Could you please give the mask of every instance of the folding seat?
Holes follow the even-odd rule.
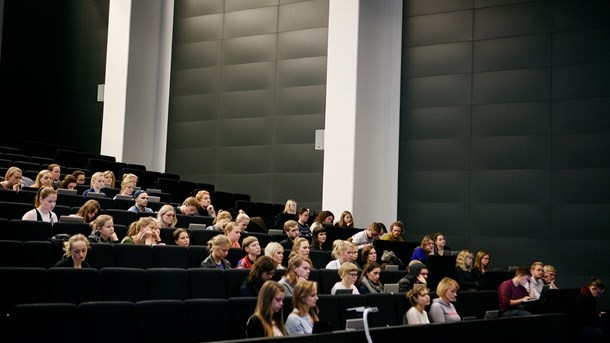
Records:
[[[161,177],[156,180],[156,187],[162,190],[162,192],[172,194],[172,202],[177,202],[182,203],[185,199],[180,197],[180,189],[178,180]]]
[[[1,158],[0,161],[0,167],[7,168],[7,169],[13,166],[14,165],[12,160],[3,158]],[[0,174],[3,176],[6,174]]]
[[[267,227],[271,227],[274,223],[276,214],[275,209],[273,204],[261,202],[257,202],[256,205],[259,216],[263,219],[267,226]]]
[[[192,195],[193,190],[196,188],[196,183],[194,182],[183,180],[179,180],[178,183],[179,192],[178,194],[174,194],[174,196],[178,196],[181,200],[178,202],[182,202],[185,199]]]
[[[153,246],[152,252],[153,250],[154,268],[161,268],[165,267],[170,268],[176,268],[189,269],[189,263],[188,248],[182,246],[170,245],[160,246]]]
[[[116,224],[124,225],[128,227],[132,223],[138,220],[138,217],[136,213],[131,211],[114,209],[104,209],[104,213],[113,217],[113,223]]]
[[[135,268],[107,267],[100,269],[99,274],[102,300],[107,301],[128,301],[135,302],[143,300],[147,300],[150,298],[148,276],[146,270]]]
[[[325,294],[330,294],[331,290],[335,283],[341,280],[338,274],[338,270],[328,269],[318,269],[320,279],[319,284],[320,282],[320,293]]]
[[[233,297],[228,299],[230,317],[231,319],[231,325],[232,329],[228,331],[228,339],[239,339],[246,338],[246,324],[248,319],[252,314],[256,306],[257,298],[255,297]]]
[[[136,308],[134,303],[127,301],[93,301],[79,304],[77,308],[80,327],[87,329],[91,327],[92,323],[108,320],[114,323],[132,323],[137,317]],[[124,342],[138,342],[138,332],[130,325],[114,325],[111,330],[97,330],[93,333],[86,334],[86,341],[91,343]]]
[[[35,194],[28,203],[10,202],[0,202],[0,218],[4,218],[9,220],[14,219],[21,219],[25,213],[29,211],[34,208],[34,200]],[[23,191],[17,192],[22,193]]]
[[[8,224],[8,229],[10,232],[10,239],[24,241],[47,240],[53,235],[52,226],[49,222],[33,221],[17,219],[11,219]]]
[[[111,197],[107,196],[107,197],[94,198],[99,202],[101,208],[105,210],[111,208],[113,205],[114,207],[114,201]],[[102,189],[102,192],[104,192],[104,189]],[[86,199],[89,200],[89,198]]]
[[[128,226],[116,223],[114,223],[114,225],[115,233],[116,233],[119,240],[120,241],[127,235],[128,227]]]
[[[65,327],[67,318],[77,318],[77,305],[72,303],[35,303],[31,304],[18,304],[13,309],[9,321],[13,331],[15,342],[40,342],[45,341],[58,342],[66,339],[66,334]],[[81,336],[80,328],[76,328],[73,334],[77,337]]]
[[[219,234],[223,234],[219,231],[215,230],[189,230],[191,234],[191,245],[199,245],[206,246],[208,241],[215,236]]]
[[[251,201],[251,196],[248,194],[238,193],[234,193],[233,196],[236,202],[237,201],[241,200],[244,201]]]
[[[60,194],[57,198],[57,205],[67,206],[72,208],[75,207],[80,208],[84,203],[87,199],[86,199],[81,195]]]
[[[130,207],[134,205],[134,201],[132,200],[118,199],[114,199],[113,202],[113,206],[108,209],[128,210]]]
[[[152,268],[147,270],[149,281],[150,299],[154,300],[157,299],[171,299],[184,300],[189,298],[189,286],[188,277],[186,269],[174,268]]]
[[[23,242],[18,240],[0,240],[0,267],[20,267],[24,266],[24,261]],[[3,228],[1,231],[5,231]]]
[[[370,293],[365,295],[366,299],[366,306],[378,308],[378,313],[371,313],[368,318],[370,327],[384,327],[387,325],[402,325],[402,319],[406,311],[401,312],[403,309],[401,302],[406,299],[404,292],[400,294],[380,293]]]
[[[0,270],[0,280],[2,280],[3,291],[4,295],[0,299],[0,315],[5,315],[10,312],[13,307],[18,304],[50,302],[48,287],[47,272],[47,268],[31,267],[2,267]]]
[[[61,258],[63,252],[50,241],[46,240],[47,241],[27,241],[23,242],[24,262],[26,267],[38,267],[49,268],[55,265]]]
[[[112,199],[118,194],[119,194],[121,190],[119,188],[111,187],[104,187],[102,191],[106,194],[107,198]],[[110,208],[109,206],[108,208]]]
[[[63,234],[67,234],[71,236],[77,234],[82,234],[87,237],[91,234],[92,230],[88,223],[78,223],[56,222],[52,227],[52,235]]]
[[[235,203],[234,207],[238,210],[242,210],[251,217],[260,216],[255,202],[252,202],[248,200],[242,200],[236,200]]]
[[[43,157],[37,156],[30,156],[30,161],[34,163],[37,163],[41,165],[42,169],[47,169],[49,165],[54,163],[54,160],[50,158]]]
[[[317,305],[319,309],[319,321],[327,323],[335,330],[339,330],[345,324],[341,322],[341,317],[339,309],[339,296],[327,294],[318,294],[318,298]]]
[[[5,154],[5,158],[12,159],[14,161],[13,165],[21,169],[22,170],[38,170],[38,171],[42,170],[41,164],[39,163],[31,162],[29,161],[29,157],[26,156],[27,160],[25,159],[16,159],[12,157],[14,156],[9,156],[9,154]]]
[[[88,251],[86,260],[92,268],[100,269],[106,267],[112,267],[116,266],[115,262],[114,251],[114,244],[100,243],[91,243]]]
[[[314,265],[313,268],[318,269],[322,269],[333,259],[330,253],[330,252],[325,251],[311,250],[310,249],[309,256],[312,261]]]
[[[213,194],[215,190],[215,186],[213,184],[203,183],[196,183],[196,186],[194,190],[193,191],[193,195],[196,195],[197,192],[201,190],[205,190],[209,192],[211,194]]]
[[[338,299],[339,306],[340,324],[341,325],[340,329],[345,329],[345,321],[348,319],[358,318],[362,318],[362,313],[356,311],[348,310],[348,309],[357,307],[366,306],[366,296],[361,294],[356,295],[352,294],[345,295],[337,295]],[[383,316],[382,312],[379,316]]]
[[[230,210],[234,208],[235,204],[235,200],[232,193],[220,191],[215,191],[211,198],[213,204],[217,212],[220,210]]]
[[[382,270],[380,274],[380,280],[382,284],[391,283],[398,283],[399,280],[407,274],[407,271],[405,270],[389,271],[391,270]]]
[[[230,248],[228,254],[226,258],[230,263],[232,268],[236,268],[237,266],[237,262],[247,254],[242,248]]]
[[[71,150],[58,148],[55,153],[55,158],[56,162],[62,165],[77,167],[79,166],[86,167],[86,161],[83,161],[79,156],[77,151],[73,151]],[[89,172],[88,175],[92,175]]]
[[[186,307],[183,301],[175,300],[148,300],[146,301],[140,301],[135,304],[136,308],[136,313],[135,321],[141,342],[157,342],[162,343],[171,342],[184,343],[188,342],[188,331],[187,324]]]
[[[1,189],[0,192],[0,201],[5,202],[17,202],[17,196],[18,192],[7,190]],[[0,176],[4,177],[5,173],[1,173]],[[0,166],[1,164],[1,160],[0,160]]]
[[[96,172],[101,172],[112,169],[110,167],[110,161],[109,161],[105,159],[93,158],[89,158],[87,164],[88,162],[88,169],[89,169],[95,173]]]
[[[427,256],[426,260],[426,264],[428,268],[429,272],[427,283],[429,289],[435,289],[438,284],[443,277],[449,277],[455,280],[458,278],[455,275],[455,264],[456,256]]]
[[[101,296],[99,274],[97,269],[89,268],[76,269],[76,268],[55,267],[49,269],[47,273],[50,297],[52,302],[62,302],[79,304],[83,302],[92,301],[97,301],[101,300]]]
[[[55,212],[58,218],[58,219],[62,216],[64,215],[67,216],[71,214],[71,206],[61,205],[56,205],[53,211],[54,212]]]
[[[229,331],[233,329],[229,308],[228,300],[224,299],[187,299],[185,302],[187,317],[187,325],[191,342],[202,342],[217,341],[226,339]]]
[[[249,274],[249,269],[230,269],[228,270],[224,270],[224,276],[226,283],[227,295],[229,298],[234,297],[239,297],[239,290],[243,282]]]
[[[175,243],[173,237],[173,232],[177,229],[173,228],[160,228],[160,237],[162,242],[168,245],[175,245]],[[189,231],[189,235],[191,234]]]
[[[157,214],[153,212],[138,212],[137,215],[138,219],[144,217],[152,217],[156,218]],[[146,206],[150,208],[150,204],[149,202],[149,206]]]
[[[205,246],[195,245],[191,244],[188,248],[189,262],[189,267],[192,268],[199,268],[200,265],[203,260],[209,255],[209,251],[207,247]],[[192,239],[191,237],[191,241],[192,243]]]
[[[125,244],[114,244],[115,262],[117,267],[136,268],[146,269],[154,267],[154,263],[152,247],[147,245]]]
[[[228,298],[224,271],[218,269],[196,268],[189,268],[187,271],[188,277],[190,298],[219,298],[224,299]]]
[[[154,171],[147,170],[142,172],[142,176],[138,181],[138,185],[144,189],[151,188],[156,188],[157,186],[157,182],[158,178],[162,177],[162,173],[155,171]]]

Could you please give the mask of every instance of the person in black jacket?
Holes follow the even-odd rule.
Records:
[[[408,268],[408,272],[406,276],[405,276],[399,280],[399,290],[401,293],[406,292],[413,288],[413,284],[422,284],[426,285],[428,276],[428,269],[426,265],[417,260],[413,260],[410,264]]]
[[[573,306],[572,317],[577,329],[577,333],[582,342],[608,342],[608,321],[606,312],[601,312],[598,308],[597,299],[605,290],[605,284],[599,278],[592,277],[589,283],[585,286],[581,287],[574,300]]]
[[[260,290],[254,313],[249,318],[246,325],[246,334],[247,338],[264,337],[285,336],[286,332],[284,326],[283,303],[285,296],[284,287],[276,281],[270,280],[264,283]]]
[[[272,278],[276,269],[276,262],[269,256],[264,255],[257,258],[249,272],[247,277],[242,284],[239,291],[240,296],[249,296],[254,297],[258,296],[260,289],[264,283]]]
[[[90,245],[88,238],[82,234],[76,234],[71,236],[68,241],[64,242],[64,246],[63,249],[65,252],[62,259],[55,264],[55,267],[85,268],[90,268],[90,265],[85,261]]]

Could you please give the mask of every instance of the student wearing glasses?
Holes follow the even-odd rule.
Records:
[[[337,289],[351,289],[353,294],[361,294],[355,284],[358,279],[359,269],[354,263],[350,262],[346,262],[341,265],[338,271],[339,276],[341,277],[341,281],[335,283],[331,290],[331,294],[335,296]]]
[[[160,228],[174,228],[177,223],[176,213],[174,207],[171,205],[167,204],[162,206],[157,215],[157,219]]]

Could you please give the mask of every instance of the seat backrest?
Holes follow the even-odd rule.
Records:
[[[189,288],[188,277],[186,269],[176,268],[151,268],[147,270],[149,281],[150,299],[169,299],[184,300],[189,298]]]
[[[232,330],[229,330],[227,339],[237,339],[246,338],[246,327],[247,321],[254,311],[257,299],[256,297],[236,297],[228,299],[230,318],[232,318]]]
[[[129,227],[130,224],[139,219],[136,213],[131,211],[114,209],[104,209],[104,213],[113,217],[114,224],[120,224]]]
[[[115,244],[114,246],[115,260],[117,267],[136,268],[146,269],[154,267],[154,263],[152,247],[147,245],[129,244]]]
[[[224,277],[226,282],[227,296],[228,298],[235,297],[240,297],[239,290],[242,284],[247,277],[249,273],[249,269],[231,269],[229,270],[224,270]]]
[[[5,315],[17,304],[50,302],[50,298],[48,289],[47,272],[47,268],[37,267],[2,267],[0,270],[0,280],[2,280],[3,291],[4,295],[0,298],[0,314]]]
[[[94,301],[78,304],[78,316],[80,320],[80,327],[86,328],[90,327],[92,323],[111,318],[114,323],[129,323],[134,321],[137,316],[135,304],[128,301]],[[119,337],[121,342],[138,342],[138,334],[131,325],[119,325],[114,326],[111,330],[98,330],[93,334],[87,335],[87,342],[97,343],[112,342],[117,341]]]
[[[24,258],[25,266],[49,268],[55,265],[60,260],[63,253],[60,249],[60,247],[55,246],[49,239],[44,241],[24,241],[23,244]]]
[[[9,220],[14,219],[21,219],[25,213],[33,209],[34,208],[33,201],[33,196],[32,199],[29,203],[9,202],[0,202],[0,218],[4,218]]]
[[[92,301],[97,301],[101,300],[101,295],[98,269],[89,268],[75,269],[77,268],[55,267],[48,269],[48,281],[50,296],[52,302],[63,302],[79,304],[83,302]]]
[[[114,244],[100,243],[90,243],[90,248],[88,251],[86,260],[92,268],[100,269],[106,267],[115,267]]]
[[[72,303],[34,303],[30,304],[19,304],[14,307],[10,317],[11,327],[13,330],[15,342],[58,341],[65,340],[66,331],[57,329],[64,327],[66,318],[77,318],[77,305]]]
[[[47,240],[53,236],[52,225],[48,222],[24,220],[18,219],[13,219],[9,221],[9,226],[8,228],[11,232],[10,239],[24,241],[42,241]]]
[[[18,240],[4,240],[0,240],[0,267],[20,267],[24,266],[24,261],[23,242]],[[8,229],[5,228],[0,230],[8,232]]]
[[[185,302],[189,331],[189,335],[192,342],[205,342],[222,340],[226,339],[227,333],[233,329],[233,326],[229,324],[234,321],[224,320],[218,320],[218,318],[231,318],[227,299],[187,299]],[[209,309],[215,309],[212,311]]]
[[[128,301],[135,302],[150,299],[148,277],[146,270],[137,268],[105,267],[99,271],[100,285],[102,300],[109,301]]]
[[[157,342],[161,343],[170,342],[184,343],[188,342],[188,334],[187,321],[184,302],[179,300],[148,300],[146,301],[140,301],[136,303],[136,316],[135,320],[141,342]]]
[[[185,269],[189,268],[189,263],[188,248],[180,246],[172,245],[161,245],[159,246],[153,246],[152,252],[153,250],[154,267],[157,268],[180,268]]]
[[[320,281],[320,294],[330,294],[331,290],[335,283],[341,280],[338,274],[338,270],[332,269],[318,269]]]
[[[189,268],[187,271],[188,277],[190,298],[214,298],[227,299],[228,295],[226,285],[224,270],[200,268]]]

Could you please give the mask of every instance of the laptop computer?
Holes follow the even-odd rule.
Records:
[[[348,330],[360,330],[364,329],[364,322],[363,318],[354,318],[352,319],[348,319],[346,320],[345,329]]]
[[[205,230],[207,226],[206,224],[194,223],[189,223],[189,229],[198,230]]]
[[[163,192],[159,189],[151,188],[147,188],[146,191],[148,195],[156,193],[157,194],[161,193]]]
[[[388,293],[392,294],[399,293],[399,284],[397,283],[387,283],[384,285],[383,292],[384,293]]]
[[[484,316],[484,320],[494,319],[498,318],[499,314],[499,310],[490,310],[486,311]]]
[[[107,196],[103,193],[98,193],[92,192],[88,192],[86,196],[92,198],[104,198]]]
[[[75,189],[63,189],[59,188],[61,189],[57,189],[57,193],[60,195],[77,195],[77,190]]]
[[[268,232],[269,235],[283,235],[284,233],[284,231],[283,230],[275,229],[269,229]]]
[[[77,216],[62,215],[59,219],[59,222],[66,223],[84,223],[84,221],[83,217]]]
[[[117,194],[115,197],[115,199],[121,200],[125,200],[134,201],[133,196],[129,195]]]
[[[148,197],[148,201],[151,202],[160,202],[160,196],[156,196],[150,195]]]
[[[398,271],[399,267],[398,265],[392,264],[389,264],[385,265],[385,270],[388,271]]]
[[[340,295],[351,294],[349,295],[353,294],[353,290],[351,289],[338,289],[335,291],[335,295]]]

